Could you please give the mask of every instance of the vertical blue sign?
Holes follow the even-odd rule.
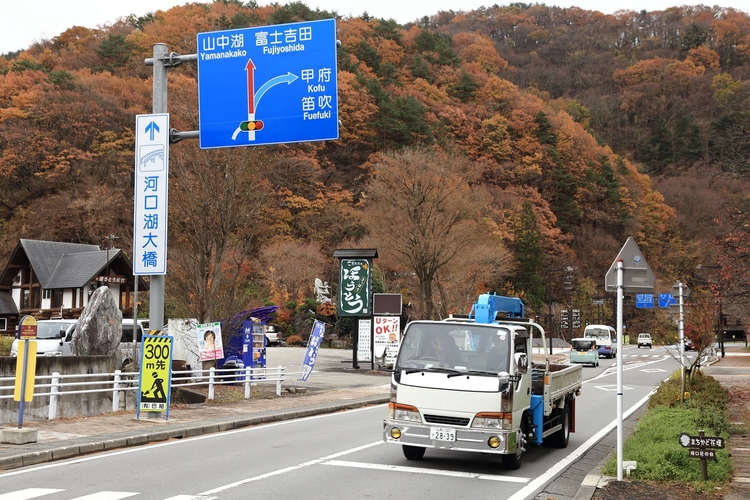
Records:
[[[306,381],[313,370],[317,355],[323,336],[325,329],[325,325],[322,321],[315,320],[308,344],[302,368],[303,372],[303,376],[299,380]]]
[[[200,148],[232,147],[338,139],[337,61],[335,19],[305,22],[202,33],[197,34],[199,118]]]

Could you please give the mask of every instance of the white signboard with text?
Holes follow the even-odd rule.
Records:
[[[398,353],[400,338],[400,316],[374,316],[374,349],[376,353],[385,352],[385,364],[391,366],[395,363],[396,357]]]
[[[136,115],[135,154],[135,175],[133,259],[133,275],[166,275],[167,247],[167,199],[169,136],[169,114],[164,114]]]
[[[360,319],[358,323],[358,342],[357,357],[358,361],[371,361],[371,351],[370,347],[371,333],[371,323],[369,319]]]

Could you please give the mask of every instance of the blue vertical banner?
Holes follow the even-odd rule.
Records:
[[[309,339],[303,364],[302,369],[303,376],[298,380],[307,381],[313,370],[319,348],[321,344],[325,330],[325,325],[322,321],[315,320]]]

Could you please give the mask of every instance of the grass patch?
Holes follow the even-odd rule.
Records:
[[[706,436],[721,436],[727,439],[730,428],[727,412],[727,393],[715,379],[696,373],[684,402],[679,403],[680,385],[680,375],[678,371],[661,384],[649,402],[649,407],[631,435],[623,444],[623,460],[637,460],[637,468],[631,472],[631,478],[642,481],[676,482],[689,485],[698,491],[707,491],[716,486],[726,484],[731,476],[732,466],[728,449],[716,450],[717,460],[707,460],[709,481],[703,481],[700,459],[688,457],[688,449],[680,446],[679,437],[682,433],[698,436],[698,430],[704,430]],[[617,457],[612,455],[601,472],[607,475],[617,476]]]

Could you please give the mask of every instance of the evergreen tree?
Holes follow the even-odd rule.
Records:
[[[543,270],[544,253],[541,243],[541,235],[531,201],[527,200],[523,203],[518,225],[515,232],[514,252],[519,263],[519,271],[515,285],[518,290],[522,291],[529,301],[532,309],[540,309],[544,302],[544,282],[542,274]]]

